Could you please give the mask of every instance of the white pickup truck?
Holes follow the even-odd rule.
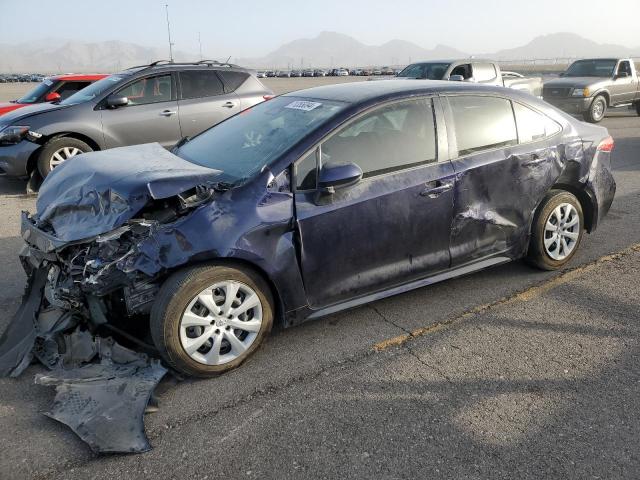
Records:
[[[527,77],[511,72],[503,77],[499,64],[489,60],[448,60],[419,62],[409,65],[400,72],[395,78],[463,81],[501,86],[525,91],[539,98],[542,94],[542,79],[538,77]]]

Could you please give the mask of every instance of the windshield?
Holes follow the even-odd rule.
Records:
[[[421,63],[417,64],[413,64],[408,66],[397,75],[399,77],[419,79],[442,80],[445,73],[450,64],[446,63]]]
[[[65,105],[81,103],[91,100],[99,96],[119,82],[125,77],[122,76],[114,75],[110,75],[86,87],[59,103]]]
[[[50,79],[46,79],[39,84],[39,85],[17,100],[17,103],[28,104],[35,103],[49,91],[54,83],[54,81]]]
[[[345,103],[339,102],[283,96],[259,104],[234,116],[197,136],[179,148],[176,154],[182,158],[202,166],[222,170],[221,179],[225,182],[235,184],[256,174],[266,165],[268,165],[312,131],[345,107]]]
[[[617,61],[614,59],[609,59],[607,60],[582,60],[574,62],[567,70],[564,76],[569,77],[609,77],[613,76],[614,71]]]

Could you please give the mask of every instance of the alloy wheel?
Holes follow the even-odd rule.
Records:
[[[76,147],[62,147],[54,152],[49,161],[50,168],[51,170],[58,166],[68,159],[84,152]]]

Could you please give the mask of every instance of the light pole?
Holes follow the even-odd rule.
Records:
[[[169,46],[170,58],[170,62],[174,63],[173,62],[173,55],[172,48],[174,44],[172,43],[171,36],[170,25],[168,9],[168,4],[165,4],[166,14],[167,25],[168,35]]]

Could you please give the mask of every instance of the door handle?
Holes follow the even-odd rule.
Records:
[[[236,104],[233,102],[230,101],[222,105],[222,107],[227,108],[231,108],[235,107]]]
[[[161,116],[165,116],[168,117],[177,113],[176,111],[169,110],[165,110],[160,113]]]
[[[420,193],[421,196],[426,196],[430,198],[436,198],[443,193],[448,191],[453,188],[454,182],[452,181],[446,182],[442,182],[438,180],[433,182],[429,182],[426,184],[427,188]]]

